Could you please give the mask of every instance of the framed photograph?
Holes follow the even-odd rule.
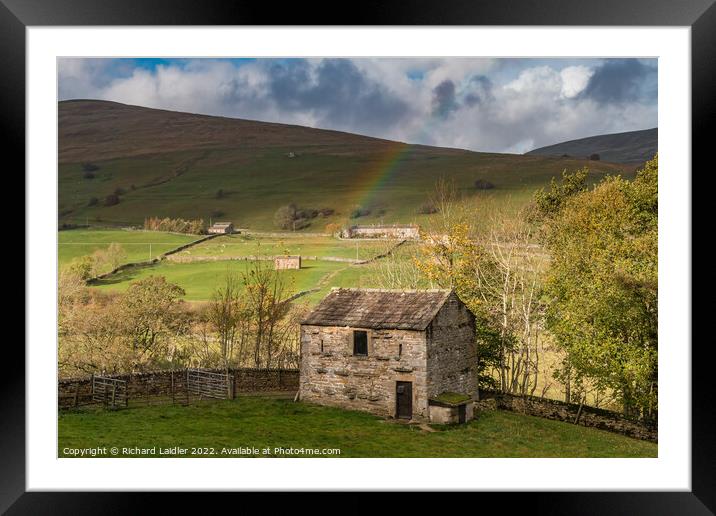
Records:
[[[509,6],[411,2],[358,10],[350,20],[329,19],[317,6],[273,7],[222,1],[207,7],[191,2],[1,1],[2,53],[7,70],[1,89],[7,148],[25,166],[26,351],[7,370],[1,509],[34,514],[50,504],[60,512],[84,512],[143,504],[122,491],[530,491],[520,503],[559,513],[711,514],[714,510],[714,425],[704,346],[692,346],[695,324],[713,304],[692,302],[692,278],[698,257],[692,250],[692,168],[706,161],[706,137],[715,119],[713,96],[716,8],[710,0],[673,3],[511,2]]]

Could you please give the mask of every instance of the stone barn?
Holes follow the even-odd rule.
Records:
[[[275,270],[292,269],[301,269],[301,256],[297,255],[295,256],[276,256],[274,259]]]
[[[234,225],[230,222],[217,222],[210,226],[207,230],[209,234],[232,234],[234,231]]]
[[[300,398],[305,401],[344,408],[367,411],[385,417],[442,423],[461,422],[472,419],[472,399],[477,390],[475,328],[475,317],[452,290],[416,290],[410,291],[334,288],[301,323]]]
[[[393,225],[355,225],[345,229],[341,233],[341,238],[365,238],[388,239],[405,239],[418,240],[420,237],[420,229],[418,225],[408,224],[395,224]]]

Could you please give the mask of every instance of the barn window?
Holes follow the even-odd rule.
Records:
[[[324,344],[322,338],[320,341],[320,352],[323,353],[324,351]]]
[[[355,330],[353,333],[353,354],[357,356],[368,356],[368,340],[367,331]]]
[[[402,352],[403,346],[401,342],[399,345],[398,352],[398,356],[400,357],[402,356]]]

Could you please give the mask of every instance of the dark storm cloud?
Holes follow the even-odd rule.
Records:
[[[610,59],[600,66],[596,68],[581,96],[583,98],[590,98],[600,103],[647,102],[654,101],[656,97],[656,88],[657,72],[656,67],[649,66],[636,59]]]
[[[443,81],[434,88],[432,94],[432,111],[434,115],[443,118],[447,118],[451,112],[457,109],[455,85],[453,81],[448,79]]]
[[[269,76],[269,89],[272,100],[282,109],[292,111],[310,111],[317,115],[321,122],[344,127],[356,127],[362,130],[391,126],[401,121],[407,114],[409,110],[408,104],[381,84],[371,80],[348,59],[325,59],[312,71],[309,63],[303,59],[273,64],[268,68]]]
[[[478,75],[470,78],[465,94],[464,101],[467,106],[471,107],[477,104],[482,104],[492,98],[492,83],[489,78],[483,75]]]

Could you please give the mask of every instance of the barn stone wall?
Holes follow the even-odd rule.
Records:
[[[345,234],[348,238],[385,238],[408,239],[418,239],[420,235],[418,226],[378,226],[357,226],[349,228]]]
[[[427,329],[427,345],[428,355],[427,359],[428,373],[427,383],[429,397],[435,397],[444,392],[453,392],[469,395],[475,395],[477,388],[476,352],[475,335],[475,318],[453,292],[450,296]]]
[[[301,269],[301,256],[278,256],[274,258],[275,270],[294,269]]]
[[[424,332],[403,330],[368,330],[368,353],[367,357],[353,356],[353,330],[362,328],[330,327],[303,325],[301,329],[301,358],[300,395],[302,400],[354,410],[363,410],[385,417],[394,417],[396,405],[396,381],[409,381],[413,383],[413,418],[418,419],[428,419],[427,395],[426,348]]]

